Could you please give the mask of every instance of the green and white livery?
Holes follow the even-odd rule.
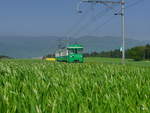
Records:
[[[68,63],[78,62],[82,63],[84,61],[83,54],[83,46],[76,44],[72,45],[68,45],[66,48],[62,49],[58,49],[60,50],[56,51],[55,56],[57,61],[64,62],[70,62]]]

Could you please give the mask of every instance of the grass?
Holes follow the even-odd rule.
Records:
[[[138,66],[130,65],[124,66],[116,64],[102,63],[91,63],[75,64],[57,63],[53,63],[45,61],[35,60],[4,60],[0,62],[0,112],[3,113],[59,113],[121,113],[150,113],[150,68],[147,66]],[[86,59],[89,63],[91,59]]]
[[[88,63],[96,63],[111,64],[121,64],[121,62],[122,62],[120,58],[110,58],[96,57],[87,57],[89,58],[85,58],[85,62]],[[150,67],[150,61],[135,61],[131,59],[127,59],[125,60],[126,64],[126,65],[141,66],[145,66]]]

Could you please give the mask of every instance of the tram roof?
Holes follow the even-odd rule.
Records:
[[[83,46],[78,44],[74,44],[73,45],[69,45],[68,44],[67,49],[83,49]]]

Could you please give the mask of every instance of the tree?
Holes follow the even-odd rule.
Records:
[[[148,43],[145,47],[145,59],[150,59],[150,45]]]
[[[139,61],[144,59],[145,49],[145,47],[143,46],[138,46],[140,47],[135,47],[130,49],[127,51],[129,56],[129,58],[131,58],[135,60],[135,61]]]

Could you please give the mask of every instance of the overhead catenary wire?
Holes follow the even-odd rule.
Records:
[[[109,19],[105,20],[102,24],[99,25],[89,33],[87,34],[89,35],[94,32],[98,33],[97,32],[101,29],[102,30],[101,28],[105,26],[107,24],[112,21],[115,16],[116,15],[112,15]],[[113,9],[113,11],[118,12],[118,11],[120,8],[119,9],[115,9],[114,7],[106,5],[108,8]]]
[[[132,2],[127,2],[125,8],[126,9],[128,9],[137,5],[145,1],[146,0],[132,0]],[[118,12],[116,9],[116,14],[121,14],[121,8]]]
[[[67,46],[70,42],[70,40],[72,32],[74,32],[75,29],[79,27],[81,23],[85,20],[91,11],[89,8],[89,6],[84,13],[84,14],[80,16],[80,17],[68,30],[68,32],[67,30],[65,34],[64,32],[65,40],[64,38],[63,42],[66,43]]]
[[[86,17],[86,16],[90,11],[90,9],[87,9],[87,11],[85,11],[84,15],[82,15],[76,23],[69,29],[65,35],[65,36],[70,37],[71,35],[71,33],[75,32],[73,31],[77,31],[77,32],[73,34],[75,35],[79,32],[80,34],[80,30],[76,30],[77,27],[80,26],[80,25],[84,20]],[[146,0],[132,0],[132,3],[128,2],[131,3],[125,7],[126,9],[134,6],[137,5],[142,2]],[[105,3],[103,3],[104,5],[113,10],[116,11],[115,8],[114,8],[111,6]],[[84,27],[80,27],[79,29],[84,28]],[[118,13],[119,13],[122,11],[120,10]],[[86,27],[87,26],[89,25],[84,25]]]
[[[69,37],[70,37],[71,33],[74,32],[75,29],[80,26],[81,23],[86,19],[88,15],[91,11],[91,9],[87,8],[86,10],[80,17],[68,30],[65,34],[64,36]]]
[[[71,33],[73,33],[74,31],[76,31],[76,33],[75,32],[73,36],[78,36],[76,34],[80,33],[82,28],[85,28],[86,27],[86,30],[88,26],[91,24],[90,22],[92,19],[89,21],[89,23],[88,23],[82,26],[81,28],[80,26],[84,19],[86,18],[87,14],[90,12],[90,10],[85,11],[84,15],[81,16],[80,19],[68,30],[65,35],[66,37],[68,37],[68,38],[71,37]],[[113,7],[104,3],[105,6],[107,6],[107,8],[109,8],[115,11],[115,8],[113,8]],[[91,3],[91,6],[92,7],[91,10],[94,10],[94,7],[93,7],[96,3]],[[95,17],[93,17],[93,20],[98,20],[96,19],[97,17],[95,16]],[[76,30],[77,27],[79,27],[79,29],[78,30]],[[84,27],[84,26],[86,26]],[[107,12],[106,13],[107,13]],[[94,19],[95,18],[95,19]]]
[[[87,10],[84,14],[85,15],[82,15],[78,21],[69,29],[65,36],[70,37],[75,37],[79,36],[81,32],[87,29],[91,24],[96,22],[99,16],[96,17],[96,16],[92,18],[88,21],[89,22],[81,26],[81,23],[85,21],[84,20],[87,16],[87,15],[90,11],[91,10]],[[134,1],[130,3],[129,1],[130,4],[125,7],[127,9],[136,5],[137,5],[143,1],[145,0],[131,0]],[[92,32],[97,31],[108,23],[110,23],[108,22],[112,20],[110,19],[107,20],[99,26],[95,28]],[[110,5],[109,5],[105,3],[102,4],[104,5],[108,8],[116,12],[118,10],[114,10],[116,9]],[[121,14],[121,10],[116,13]],[[75,29],[77,28],[79,27],[79,29]]]
[[[102,17],[95,19],[96,21],[89,23],[91,22],[88,23],[84,25],[75,33],[73,34],[75,35],[72,35],[77,37],[82,31],[87,29],[91,24],[91,23],[95,23],[98,19],[100,19],[104,16],[105,16],[105,14],[103,15],[102,13]],[[105,3],[101,3],[105,6],[106,6],[106,11],[107,9],[106,13],[111,10],[113,10],[115,12],[118,10],[113,7],[114,4],[110,5],[109,5],[104,2]],[[93,3],[90,4],[97,4],[95,3],[91,2]],[[91,21],[93,19],[89,20]]]
[[[105,22],[101,24],[89,33],[87,34],[89,35],[94,32],[96,32],[96,34],[99,30],[100,29],[110,22],[111,20],[112,22],[112,19],[116,16],[112,15],[114,16],[111,16],[108,20],[104,21]],[[134,0],[134,3],[132,0],[132,3],[131,3],[125,7],[127,9],[136,5],[137,5],[142,2],[146,0]],[[109,4],[103,4],[105,5],[109,8],[112,9],[112,10],[117,12],[117,10],[111,6],[107,5]],[[121,9],[120,11],[119,9],[118,14],[121,13]]]
[[[134,0],[133,2],[129,4],[128,2],[129,6],[128,4],[125,8],[127,9],[137,5],[145,1],[146,0]]]
[[[133,0],[131,4],[129,1],[130,4],[125,7],[127,9],[136,5],[137,5],[142,2],[146,0]],[[105,3],[103,3],[104,5],[111,9],[119,14],[121,13],[121,10],[118,11],[113,7]],[[92,31],[97,31],[95,30],[102,27],[100,26],[102,26],[106,25],[108,21],[112,21],[111,20],[110,18],[109,20],[103,23],[99,26],[94,30]]]
[[[102,30],[103,27],[112,21],[115,17],[115,15],[113,15],[101,24],[99,25],[89,33],[87,34],[89,35],[95,32],[96,35],[100,30]]]
[[[87,23],[83,25],[75,32],[74,33],[72,36],[77,36],[75,37],[79,36],[79,35],[82,31],[87,29],[88,27],[94,23],[99,19],[105,16],[110,10],[109,8],[105,8],[102,12],[99,13],[95,16],[90,19]]]
[[[115,17],[114,15],[112,16],[107,20],[103,22],[105,23],[100,24],[100,25],[90,32],[89,31],[87,35],[91,35],[89,34],[95,31],[96,31],[104,26],[111,21],[111,19]],[[107,9],[110,9],[114,11],[115,12],[117,12],[119,10],[117,9],[111,5],[105,4],[104,2],[104,6],[105,5]],[[101,19],[103,16],[103,14],[101,18],[98,18],[100,21]],[[86,26],[86,29],[82,29],[85,30],[88,28]],[[119,9],[120,9],[120,8],[119,7]],[[107,13],[107,12],[106,11],[106,13]],[[104,16],[105,16],[105,15],[104,14]],[[94,21],[94,23],[95,23],[95,22]]]

